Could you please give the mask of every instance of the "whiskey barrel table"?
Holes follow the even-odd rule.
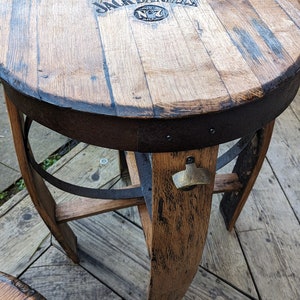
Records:
[[[268,147],[275,118],[289,105],[298,90],[300,79],[300,5],[298,0],[256,0],[242,1],[220,0],[138,0],[45,1],[27,0],[20,1],[0,0],[0,74],[4,88],[20,168],[32,200],[48,227],[72,260],[77,263],[76,238],[66,221],[132,205],[138,205],[151,260],[149,299],[179,299],[183,297],[197,269],[206,237],[213,193],[224,192],[221,208],[228,230],[232,229],[257,177]],[[94,145],[117,149],[126,154],[127,166],[130,172],[132,185],[125,189],[113,190],[94,190],[65,183],[42,170],[35,161],[30,150],[28,131],[33,120],[69,137]],[[46,187],[43,178],[64,190],[80,195],[80,201],[64,204],[57,204]],[[241,138],[228,152],[217,159],[218,144]],[[237,156],[235,167],[231,174],[215,175],[215,171]],[[84,202],[83,197],[96,199]]]

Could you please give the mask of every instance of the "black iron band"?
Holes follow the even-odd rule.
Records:
[[[247,146],[251,141],[255,135],[257,133],[252,133],[248,135],[238,140],[239,141],[235,144],[227,151],[219,157],[218,157],[216,166],[216,170],[218,170],[225,166],[226,165],[234,159],[239,156],[239,155]]]
[[[66,192],[80,196],[99,199],[109,199],[116,200],[136,198],[144,198],[148,209],[149,215],[152,216],[152,173],[149,155],[136,152],[135,155],[141,181],[141,186],[131,186],[121,189],[99,189],[84,187],[72,184],[59,179],[46,171],[36,162],[31,150],[28,136],[32,121],[29,117],[26,117],[24,128],[24,144],[25,142],[27,156],[30,163],[33,168],[41,177],[54,186]],[[218,158],[216,170],[219,170],[238,156],[244,150],[254,137],[256,133],[253,133],[242,138],[226,152]]]
[[[26,117],[24,129],[24,144],[25,142],[27,156],[30,163],[34,170],[43,178],[48,182],[54,186],[66,192],[80,196],[91,198],[105,199],[118,200],[136,198],[143,198],[142,190],[140,186],[136,186],[128,187],[121,189],[99,189],[84,187],[72,184],[61,180],[44,170],[36,161],[33,155],[31,150],[28,136],[29,132],[32,122],[32,120]]]

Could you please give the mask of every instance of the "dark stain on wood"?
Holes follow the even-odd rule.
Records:
[[[105,78],[106,82],[110,97],[111,101],[111,105],[114,109],[115,105],[115,101],[113,91],[112,85],[111,83],[109,70],[106,58],[106,55],[104,50],[104,46],[102,44],[103,65],[103,69],[105,76]]]
[[[281,44],[274,34],[262,21],[257,19],[252,19],[252,24],[270,50],[279,58],[282,59],[284,58],[283,52],[283,48]]]
[[[26,213],[23,215],[23,219],[26,221],[30,220],[31,218],[32,220],[32,215],[30,213]]]
[[[176,230],[179,231],[181,230],[179,229],[181,229],[183,224],[182,217],[178,217],[177,219],[176,217]]]
[[[158,203],[158,213],[159,221],[163,223],[167,223],[167,219],[163,216],[164,208],[164,200],[162,199],[160,199]]]
[[[260,62],[258,61],[263,58],[263,54],[259,47],[255,41],[249,33],[245,30],[241,28],[235,27],[234,26],[233,30],[236,34],[239,40],[239,43],[235,42],[235,44],[242,55],[244,58],[247,54],[248,55],[256,62]]]
[[[100,174],[99,169],[97,170],[91,175],[91,179],[94,181],[96,181],[100,179]]]

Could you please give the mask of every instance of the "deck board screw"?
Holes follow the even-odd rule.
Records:
[[[108,159],[106,158],[101,158],[99,161],[100,165],[106,165],[108,163]]]

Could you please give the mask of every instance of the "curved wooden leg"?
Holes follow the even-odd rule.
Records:
[[[55,214],[56,208],[56,204],[53,198],[40,175],[36,173],[30,165],[27,158],[24,141],[24,119],[22,114],[10,100],[5,96],[14,141],[16,153],[18,158],[20,169],[28,191],[35,206],[40,215],[54,236],[66,252],[67,254],[74,262],[78,262],[78,259],[76,247],[76,238],[69,226],[66,224],[57,224]]]
[[[151,276],[149,290],[149,299],[180,299],[183,297],[191,283],[193,278],[196,273],[202,256],[202,252],[206,239],[210,214],[211,204],[214,182],[218,146],[207,148],[201,150],[187,151],[175,153],[157,153],[152,155],[153,177],[153,200],[151,258]],[[185,165],[187,157],[194,157],[196,166],[204,168],[208,170],[210,174],[210,184],[198,185],[192,189],[187,191],[180,190],[176,188],[172,180],[172,175],[177,172],[185,169]]]
[[[274,125],[274,121],[272,121],[263,128],[259,130],[249,144],[240,154],[232,172],[237,174],[242,185],[242,189],[237,192],[225,192],[220,205],[220,209],[225,221],[228,231],[232,230],[239,215],[251,191],[262,166],[267,151],[269,146],[272,135]]]

